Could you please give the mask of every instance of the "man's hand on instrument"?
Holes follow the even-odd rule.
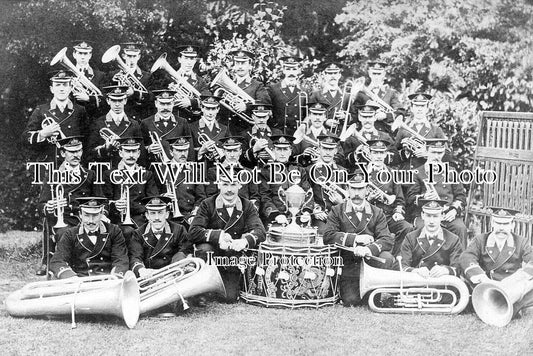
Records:
[[[235,102],[233,106],[232,106],[235,111],[239,113],[246,111],[246,103],[244,101],[240,100],[240,101]]]
[[[423,199],[432,200],[438,200],[439,198],[439,196],[436,190],[432,190],[430,191],[426,191],[423,196],[425,198]]]
[[[304,150],[303,154],[309,156],[315,157],[317,156],[316,152],[317,153],[316,149],[313,147],[308,147]]]
[[[179,107],[180,108],[187,108],[192,106],[192,102],[191,102],[190,98],[186,97],[187,96],[183,96],[175,100],[175,105]]]
[[[216,145],[214,141],[212,140],[208,140],[210,141],[206,141],[200,148],[199,151],[199,155],[204,155],[209,152],[214,151]]]
[[[128,202],[124,199],[120,199],[116,201],[115,200],[115,205],[116,209],[120,211],[121,212],[125,212],[126,208],[127,210]]]
[[[413,152],[414,155],[419,158],[423,158],[427,157],[427,151],[425,146],[423,146],[417,149]]]
[[[337,192],[336,191],[332,191],[328,193],[329,200],[335,205],[343,202],[344,200],[341,195]]]
[[[492,280],[484,274],[480,274],[478,275],[472,276],[470,280],[471,280],[471,282],[475,284],[491,282]]]
[[[435,278],[440,277],[445,275],[449,275],[449,272],[447,268],[443,266],[439,265],[435,265],[435,266],[431,268],[430,273],[430,277]]]
[[[220,249],[225,250],[226,250],[230,249],[234,241],[231,236],[227,233],[223,233],[221,237],[219,239],[219,245]]]
[[[88,102],[90,99],[89,95],[85,92],[77,92],[73,94],[77,101],[79,101]]]
[[[156,155],[161,153],[161,147],[160,145],[156,143],[152,143],[151,145],[147,146],[147,150],[148,152],[153,154]]]
[[[429,278],[430,276],[430,272],[428,268],[424,266],[424,267],[417,268],[413,269],[412,273],[413,272],[414,272],[425,278]]]
[[[444,214],[443,221],[451,222],[452,221],[457,217],[457,210],[452,208],[453,209],[450,209]]]
[[[67,202],[66,198],[62,198],[64,199],[56,200],[50,200],[45,204],[45,208],[47,212],[51,214],[54,213],[57,208],[63,208],[67,206]]]
[[[116,136],[112,136],[108,138],[107,138],[105,142],[105,148],[108,149],[111,147],[117,145]]]
[[[167,192],[163,194],[162,195],[171,199],[172,200],[173,200],[175,199],[175,195],[171,192]]]
[[[307,211],[305,211],[301,214],[300,218],[300,222],[302,223],[306,223],[310,221],[311,217],[310,213]]]
[[[46,126],[40,130],[40,136],[43,138],[48,138],[50,137],[59,135],[59,132],[61,129],[60,125],[56,122],[53,122],[53,123],[47,126]]]
[[[264,139],[265,138],[260,138],[259,140],[258,138],[252,148],[254,153],[256,153],[262,150],[267,147],[268,147],[268,140]]]
[[[133,95],[134,93],[134,91],[132,87],[128,87],[127,91],[126,92],[126,93],[128,97]]]
[[[325,126],[332,128],[333,127],[337,127],[339,124],[339,120],[336,116],[336,118],[331,118],[326,120],[325,122]]]
[[[148,277],[155,273],[156,271],[155,269],[151,269],[142,267],[138,271],[140,277]]]
[[[394,213],[392,217],[393,220],[395,221],[399,221],[404,220],[404,215],[400,213]]]
[[[243,250],[248,247],[248,242],[245,238],[242,238],[233,240],[231,245],[231,249],[238,252]]]
[[[377,110],[375,116],[376,120],[383,120],[387,118],[387,115],[384,110],[380,108],[380,109]]]
[[[314,213],[315,218],[322,221],[327,221],[327,219],[328,215],[324,211],[315,209],[313,213]]]
[[[373,242],[374,242],[374,237],[368,234],[362,234],[360,235],[356,235],[355,242],[358,244],[363,245],[367,245]]]
[[[370,256],[372,255],[371,251],[368,247],[362,246],[355,246],[354,249],[354,255],[360,257]]]
[[[370,151],[369,146],[362,144],[356,148],[355,153],[359,155],[369,157],[370,153]]]
[[[271,157],[267,152],[263,150],[264,151],[260,151],[257,155],[257,159],[259,159],[267,161],[270,159],[271,159]]]
[[[280,214],[275,217],[275,223],[283,225],[288,224],[288,222],[287,218],[284,214]]]

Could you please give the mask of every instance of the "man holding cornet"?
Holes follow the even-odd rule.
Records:
[[[50,90],[53,95],[52,100],[48,103],[38,106],[33,112],[22,135],[23,140],[28,143],[40,156],[39,161],[55,162],[56,166],[60,164],[61,159],[58,147],[57,140],[70,136],[80,135],[87,131],[88,120],[85,108],[74,103],[69,99],[72,89],[72,73],[64,70],[52,72]]]
[[[79,217],[81,222],[76,226],[69,228],[59,242],[55,253],[50,263],[50,268],[56,278],[61,279],[79,276],[91,276],[105,274],[112,274],[123,275],[129,268],[128,252],[124,238],[120,229],[115,225],[103,221],[104,211],[104,206],[107,200],[100,197],[85,197],[77,199],[80,208]]]

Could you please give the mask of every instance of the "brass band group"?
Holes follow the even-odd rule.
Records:
[[[93,297],[113,283],[140,285],[132,299],[140,299],[140,313],[168,308],[175,311],[188,299],[200,306],[206,300],[196,295],[206,292],[221,292],[230,303],[240,300],[267,306],[320,307],[341,301],[345,307],[368,303],[375,312],[461,313],[471,300],[481,319],[495,325],[506,325],[519,308],[533,304],[533,256],[529,240],[513,233],[515,210],[493,206],[490,230],[470,239],[463,219],[466,200],[464,183],[453,178],[453,157],[446,134],[429,117],[430,94],[416,91],[403,98],[386,83],[387,62],[368,61],[368,78],[343,78],[344,65],[331,61],[318,66],[320,86],[310,91],[301,86],[301,58],[290,56],[280,58],[282,81],[265,84],[253,78],[254,53],[238,48],[228,54],[229,68],[222,68],[209,80],[195,71],[202,48],[194,45],[180,46],[178,59],[162,54],[148,72],[137,66],[143,50],[141,43],[126,43],[109,48],[101,59],[92,58],[93,44],[81,40],[55,54],[50,64],[57,69],[50,76],[51,99],[33,110],[22,138],[48,166],[34,174],[42,184],[38,207],[43,219],[43,259],[37,274],[56,280],[31,285],[7,298],[8,310],[12,315],[36,315],[50,313],[39,301],[48,290],[55,298],[61,289],[105,304],[105,300]],[[502,308],[494,294],[507,296],[504,286],[510,277],[523,293]],[[92,64],[110,63],[118,69],[104,74]],[[255,175],[259,179],[245,182],[241,177]]]

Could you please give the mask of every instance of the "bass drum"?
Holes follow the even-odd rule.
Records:
[[[260,244],[257,256],[257,263],[253,266],[248,266],[245,272],[244,290],[241,294],[242,299],[249,303],[271,307],[282,307],[290,308],[309,307],[318,308],[336,303],[339,299],[337,285],[339,268],[343,265],[337,248],[329,245],[325,246],[310,245],[306,246],[288,246],[271,242]]]

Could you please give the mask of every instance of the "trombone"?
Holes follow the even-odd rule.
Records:
[[[57,229],[69,226],[64,222],[64,207],[60,205],[60,201],[64,199],[64,189],[62,184],[57,184],[55,187],[51,186],[51,196],[52,196],[51,200],[56,202],[56,209],[53,215],[57,217],[57,221],[53,228]]]
[[[67,47],[64,48],[58,52],[50,62],[50,66],[53,66],[58,63],[72,72],[76,75],[76,80],[73,80],[73,93],[84,93],[88,95],[96,98],[96,102],[98,106],[99,101],[98,97],[103,95],[99,88],[90,81],[68,58],[66,54]]]
[[[217,75],[211,83],[210,87],[218,86],[213,95],[221,97],[220,104],[248,123],[254,125],[254,120],[249,116],[242,112],[237,112],[235,108],[238,103],[243,102],[246,104],[254,104],[255,100],[242,89],[230,78],[225,69],[222,69]]]
[[[120,45],[116,45],[111,47],[103,54],[102,59],[102,63],[107,63],[112,61],[116,61],[119,67],[122,72],[119,72],[114,75],[113,80],[117,81],[120,85],[124,85],[129,87],[141,94],[148,94],[148,90],[144,86],[132,73],[129,73],[128,68],[124,61],[121,59],[119,54],[121,49]]]
[[[364,85],[364,76],[353,81],[349,80],[345,83],[343,87],[343,91],[341,97],[341,104],[340,108],[335,108],[333,117],[336,121],[337,116],[342,118],[337,120],[336,124],[330,128],[330,132],[336,135],[342,136],[346,131],[348,127],[348,122],[350,121],[351,115],[349,111],[355,97]],[[340,134],[338,133],[339,128],[339,124],[342,119],[342,123],[343,122]]]
[[[41,124],[42,129],[44,129],[49,126],[55,123],[57,123],[53,119],[47,116],[46,115]],[[47,139],[51,144],[55,144],[57,148],[61,148],[61,146],[58,141],[56,135],[52,136]],[[58,132],[59,136],[60,139],[64,139],[66,136],[62,131],[60,128],[57,132]]]
[[[160,151],[161,152],[157,155],[160,161],[164,163],[168,163],[171,162],[171,159],[166,153],[161,140],[157,132],[151,131],[149,131],[150,138],[152,142],[153,143],[157,144],[158,147]]]
[[[220,148],[215,143],[213,147],[209,150],[209,154],[207,158],[210,160],[219,161],[221,161],[224,156],[224,154]],[[198,139],[199,145],[203,145],[209,142],[213,141],[207,134],[203,133],[199,133]]]

